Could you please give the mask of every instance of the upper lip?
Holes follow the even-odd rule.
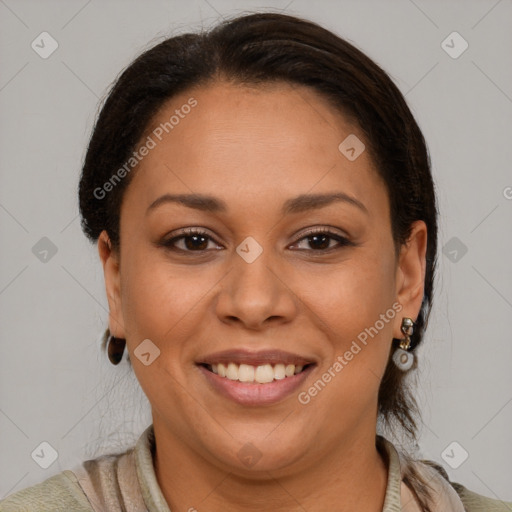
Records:
[[[293,353],[280,350],[260,350],[256,351],[244,349],[232,349],[209,354],[198,359],[197,363],[210,365],[220,363],[227,364],[231,363],[252,365],[256,366],[268,364],[272,365],[281,363],[287,365],[287,364],[302,365],[312,364],[316,362],[314,359],[306,357]]]

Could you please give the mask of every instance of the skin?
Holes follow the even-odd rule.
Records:
[[[166,104],[151,123],[150,130],[164,122],[193,95],[199,104],[143,159],[126,191],[121,208],[120,251],[113,250],[106,232],[98,240],[110,310],[110,331],[117,337],[125,338],[135,374],[151,404],[156,441],[155,471],[162,491],[172,511],[203,510],[382,511],[387,481],[387,467],[375,446],[378,386],[384,373],[393,337],[400,338],[401,317],[417,318],[423,295],[425,267],[426,227],[420,220],[414,224],[409,242],[396,250],[392,237],[387,191],[366,150],[352,163],[337,148],[350,133],[364,140],[357,127],[350,125],[324,98],[308,88],[283,84],[253,88],[218,82],[180,94]],[[229,348],[280,349],[308,356],[318,363],[299,391],[307,390],[357,338],[397,301],[403,308],[306,406],[298,402],[296,392],[275,405],[244,407],[220,395],[211,388],[195,363],[204,355]],[[322,208],[286,215],[280,213],[284,201],[299,194],[342,192],[364,204],[366,211],[348,202],[336,202]],[[198,211],[179,204],[165,203],[147,213],[148,206],[164,193],[204,193],[226,201],[227,212]],[[179,229],[196,226],[209,233],[201,256],[182,240],[176,242],[182,253],[157,244],[180,234]],[[326,227],[353,243],[342,247],[331,237],[324,246],[305,237],[306,229]],[[262,255],[249,264],[234,250],[249,235],[263,247]],[[147,338],[160,349],[160,356],[146,367],[132,352]],[[236,454],[249,441],[262,456],[254,466],[248,468]]]

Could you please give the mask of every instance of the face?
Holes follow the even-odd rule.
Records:
[[[115,336],[125,338],[134,371],[151,404],[155,431],[167,440],[221,468],[236,473],[301,470],[335,453],[337,449],[375,435],[378,390],[387,362],[393,336],[399,338],[402,316],[417,317],[422,298],[426,236],[423,222],[414,224],[410,243],[397,251],[393,242],[387,192],[366,150],[351,160],[338,147],[350,135],[365,141],[359,130],[345,120],[329,103],[310,89],[286,84],[252,88],[218,83],[175,96],[154,119],[147,133],[155,144],[139,164],[122,200],[119,254],[109,250],[105,231],[99,241],[111,314],[109,327]],[[166,134],[160,127],[179,110],[179,119]]]

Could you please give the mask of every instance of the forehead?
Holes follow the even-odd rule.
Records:
[[[151,142],[152,149],[141,159],[130,187],[138,189],[138,198],[149,204],[156,196],[165,192],[208,193],[215,191],[228,202],[250,198],[290,196],[311,192],[324,192],[340,188],[349,194],[362,197],[382,193],[383,186],[367,151],[363,151],[355,160],[348,159],[338,146],[346,140],[364,142],[358,127],[352,124],[322,96],[310,88],[283,83],[267,84],[255,87],[220,82],[186,91],[166,103],[152,120],[141,143]]]

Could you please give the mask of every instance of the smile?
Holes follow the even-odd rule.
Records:
[[[214,391],[242,405],[265,405],[275,403],[283,399],[298,389],[316,364],[310,359],[293,354],[277,351],[265,351],[255,352],[239,351],[227,351],[211,355],[202,359],[197,365]]]
[[[274,365],[268,364],[260,365],[256,366],[247,364],[237,364],[232,362],[227,364],[220,363],[209,365],[205,365],[207,369],[221,377],[226,378],[230,380],[248,383],[255,383],[262,384],[269,383],[275,380],[280,380],[291,377],[302,372],[305,367],[301,365],[279,363]]]

